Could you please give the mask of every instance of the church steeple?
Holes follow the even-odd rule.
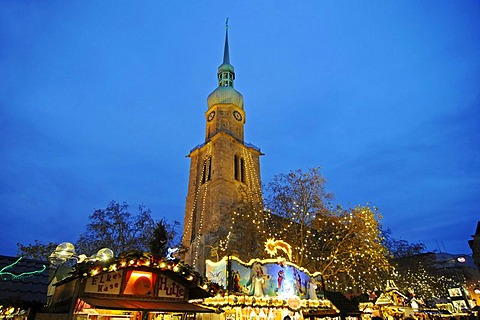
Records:
[[[229,57],[229,53],[228,36],[228,17],[227,19],[225,28],[226,28],[225,44],[224,49],[224,55],[223,64],[230,64]]]
[[[218,68],[217,74],[218,86],[207,98],[207,108],[204,113],[206,125],[205,142],[192,150],[188,156],[191,160],[188,192],[186,203],[182,244],[185,251],[181,254],[184,261],[192,266],[199,272],[203,272],[206,253],[212,248],[218,251],[218,255],[237,253],[246,255],[244,260],[250,259],[254,252],[241,244],[242,233],[238,231],[242,227],[235,224],[236,214],[243,212],[261,212],[262,204],[262,198],[260,176],[260,163],[259,158],[262,154],[260,150],[252,145],[244,143],[244,128],[246,116],[243,95],[233,87],[235,76],[234,68],[230,63],[228,19],[227,20],[222,64]],[[259,215],[254,221],[262,221]],[[263,241],[253,241],[254,245]]]
[[[242,94],[234,88],[234,82],[235,76],[234,67],[230,64],[230,60],[228,32],[228,21],[227,19],[223,57],[223,62],[218,68],[217,74],[218,86],[207,98],[207,102],[208,108],[205,114],[206,120],[206,135],[205,140],[207,141],[220,132],[224,132],[241,141],[244,139],[244,127],[246,115],[244,109],[244,102]]]
[[[235,76],[234,69],[230,62],[229,52],[228,33],[228,20],[227,18],[226,27],[225,43],[224,50],[223,63],[219,66],[218,71],[218,81],[219,87],[233,87]]]

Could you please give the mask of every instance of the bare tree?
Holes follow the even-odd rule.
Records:
[[[300,169],[284,174],[276,175],[268,185],[266,192],[265,205],[273,214],[270,218],[271,229],[272,236],[279,238],[290,243],[290,244],[297,249],[293,251],[293,261],[300,266],[304,264],[304,259],[308,259],[308,247],[312,240],[312,223],[317,217],[321,217],[329,214],[328,206],[334,195],[325,190],[325,180],[320,171],[320,167],[316,167],[305,172]]]
[[[149,250],[155,224],[151,216],[151,211],[142,205],[138,207],[138,213],[135,215],[130,212],[128,204],[111,201],[106,209],[97,209],[89,216],[90,222],[86,227],[86,231],[81,234],[76,246],[78,251],[84,254],[90,255],[95,253],[103,247],[107,247],[113,250],[116,255],[131,251],[140,251],[144,252]]]
[[[34,244],[24,245],[20,243],[17,243],[17,255],[26,258],[47,261],[49,256],[56,248],[57,244],[52,242],[45,243],[35,239]]]

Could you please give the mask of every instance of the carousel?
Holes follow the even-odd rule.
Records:
[[[206,260],[206,275],[209,281],[218,286],[215,296],[189,301],[192,303],[210,309],[215,310],[215,314],[198,314],[198,318],[207,320],[242,320],[259,319],[280,320],[287,319],[294,320],[322,318],[332,318],[340,319],[338,310],[325,296],[323,281],[320,272],[313,273],[290,262],[291,254],[291,246],[280,240],[267,240],[266,245],[266,251],[273,257],[269,259],[253,259],[248,262],[243,261],[234,256],[225,256],[219,261]],[[282,251],[289,259],[277,257],[277,251]]]

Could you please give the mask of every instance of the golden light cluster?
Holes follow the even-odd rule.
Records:
[[[202,286],[206,280],[196,274],[193,269],[181,263],[178,263],[174,261],[166,260],[157,258],[149,254],[145,253],[141,257],[133,258],[120,258],[112,260],[107,263],[89,263],[77,264],[79,274],[85,277],[97,275],[102,272],[112,272],[129,267],[145,267],[159,269],[163,271],[170,270],[179,274],[187,280]]]
[[[257,297],[242,295],[230,295],[222,296],[218,295],[218,296],[207,298],[201,301],[201,304],[207,307],[263,307],[284,308],[288,308],[293,310],[297,310],[301,308],[305,310],[333,309],[334,307],[329,300],[318,300],[302,299],[298,298],[298,305],[294,306],[289,303],[289,299],[283,299],[276,297]]]
[[[288,257],[291,262],[292,256],[292,250],[291,245],[282,240],[276,240],[273,238],[269,238],[265,243],[265,251],[272,257],[278,255],[277,250],[280,250],[284,252]]]

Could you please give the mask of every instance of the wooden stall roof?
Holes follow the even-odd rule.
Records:
[[[0,304],[8,304],[16,306],[25,306],[42,305],[46,303],[47,290],[49,278],[48,262],[30,259],[16,257],[0,256]]]

